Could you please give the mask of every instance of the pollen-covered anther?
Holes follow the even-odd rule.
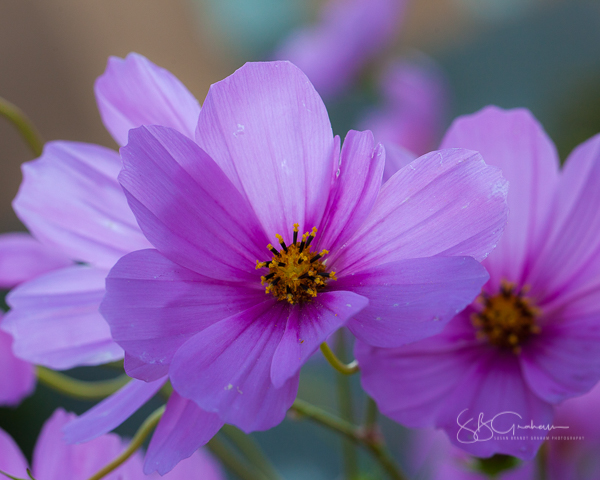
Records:
[[[482,306],[482,311],[472,314],[471,319],[473,325],[477,330],[476,337],[481,340],[486,340],[493,345],[510,350],[516,354],[520,353],[524,342],[532,335],[539,334],[541,330],[535,319],[540,315],[539,309],[534,306],[531,300],[523,295],[529,290],[525,288],[517,289],[516,285],[503,280],[499,293],[493,296],[483,293],[477,300]]]
[[[276,234],[281,250],[277,250],[271,243],[267,247],[273,255],[272,260],[264,262],[256,260],[256,269],[269,268],[269,273],[261,276],[261,284],[266,285],[265,292],[270,293],[278,299],[293,304],[304,302],[316,297],[319,291],[326,287],[328,280],[337,280],[334,272],[328,272],[323,258],[330,252],[324,249],[317,253],[312,251],[311,246],[317,232],[317,228],[313,227],[311,231],[303,234],[300,242],[298,242],[298,234],[299,224],[295,223],[293,227],[292,244],[286,245],[282,235]]]

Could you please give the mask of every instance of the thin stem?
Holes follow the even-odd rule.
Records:
[[[538,452],[536,460],[537,466],[537,480],[546,480],[548,477],[547,463],[548,453],[548,445],[545,441],[541,446]]]
[[[327,343],[323,342],[320,346],[320,349],[323,355],[330,365],[339,372],[345,375],[351,375],[357,373],[359,370],[359,366],[357,361],[355,360],[347,364],[343,363],[333,352]]]
[[[354,423],[354,418],[352,394],[350,380],[347,375],[337,375],[338,402],[341,418],[346,421],[352,424]],[[358,455],[357,457],[356,446],[350,439],[342,438],[342,447],[344,467],[345,478],[352,480],[358,476],[359,472]],[[346,361],[346,348],[343,329],[337,332],[337,356],[342,361]]]
[[[281,479],[280,475],[257,443],[253,439],[251,436],[244,433],[234,426],[224,425],[221,430],[221,431],[239,450],[250,462],[252,464],[269,478],[274,480]]]
[[[161,406],[150,415],[144,422],[135,434],[127,448],[114,460],[88,479],[89,480],[99,480],[116,469],[130,458],[143,443],[148,436],[154,429],[160,420],[165,410],[165,406]]]
[[[264,474],[242,460],[229,448],[227,444],[215,436],[207,443],[207,447],[221,462],[225,466],[236,475],[243,480],[270,480]]]
[[[42,155],[43,146],[43,142],[39,133],[29,118],[25,114],[24,112],[15,105],[0,96],[0,114],[13,124],[13,125],[19,132],[36,157]]]
[[[117,391],[129,382],[130,378],[124,374],[112,379],[99,381],[84,381],[75,379],[61,373],[37,365],[36,372],[39,382],[63,394],[74,398],[86,400],[93,400],[104,399]]]
[[[378,408],[375,402],[371,397],[367,397],[366,409],[365,413],[364,424],[364,429],[366,433],[373,433],[377,426]]]
[[[299,399],[296,399],[291,409],[300,416],[304,416],[336,432],[344,435],[351,440],[369,450],[371,453],[386,471],[390,477],[395,480],[406,480],[406,477],[402,474],[382,443],[366,437],[362,434],[361,430],[348,422],[333,415],[317,407]]]

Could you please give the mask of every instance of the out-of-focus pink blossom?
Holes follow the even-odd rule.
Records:
[[[389,65],[382,75],[379,87],[380,102],[381,106],[366,113],[359,123],[359,128],[371,130],[377,141],[383,142],[387,150],[390,143],[398,145],[420,156],[431,150],[439,140],[443,123],[448,107],[448,89],[445,78],[440,69],[431,61],[422,57],[411,60],[398,60]]]
[[[128,446],[115,434],[106,434],[88,443],[79,445],[67,445],[62,438],[62,428],[76,416],[59,409],[45,423],[35,446],[31,469],[33,477],[40,480],[85,480],[115,459]],[[172,471],[163,478],[156,474],[145,476],[142,470],[142,456],[139,452],[133,455],[129,460],[105,477],[108,480],[143,480],[147,479],[188,480],[195,478],[205,480],[221,480],[225,478],[218,463],[204,450],[198,450],[194,455],[183,461]],[[6,432],[0,430],[0,470],[18,478],[29,478],[27,471],[27,461],[16,444]]]
[[[349,86],[364,65],[373,57],[392,42],[399,30],[407,0],[329,0],[324,6],[317,24],[299,30],[291,34],[284,42],[274,55],[275,59],[288,60],[295,64],[307,75],[314,86],[323,97],[333,97]]]

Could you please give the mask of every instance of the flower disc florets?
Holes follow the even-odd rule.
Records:
[[[270,293],[279,300],[284,300],[293,305],[306,301],[317,296],[317,292],[326,285],[325,280],[330,279],[336,280],[335,272],[326,272],[327,268],[322,258],[330,252],[323,250],[318,253],[312,251],[311,244],[317,232],[317,228],[313,227],[312,231],[303,234],[302,241],[298,244],[298,231],[299,225],[295,223],[293,233],[293,241],[290,247],[286,245],[281,235],[276,235],[281,247],[280,252],[270,244],[266,247],[274,254],[272,260],[265,262],[257,262],[256,269],[268,268],[270,273],[261,277],[261,284],[267,283],[265,293]]]
[[[517,289],[514,284],[503,281],[499,293],[493,296],[483,293],[480,298],[484,308],[481,312],[473,314],[471,318],[473,324],[478,330],[478,337],[485,338],[492,344],[504,348],[510,349],[516,354],[520,353],[522,344],[530,335],[540,333],[540,328],[534,320],[540,315],[539,311],[524,294],[526,289]]]

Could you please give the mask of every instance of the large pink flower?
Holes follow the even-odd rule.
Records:
[[[488,167],[476,152],[460,149],[437,151],[415,160],[381,187],[385,154],[369,132],[349,132],[340,153],[339,138],[334,138],[325,107],[304,73],[288,62],[248,64],[211,88],[198,118],[195,141],[171,128],[150,125],[129,131],[129,144],[120,150],[125,166],[119,178],[141,229],[155,248],[131,253],[120,260],[107,278],[107,294],[100,310],[110,324],[113,337],[138,364],[129,374],[147,381],[168,373],[176,393],[246,431],[269,428],[280,422],[295,398],[300,367],[330,334],[345,324],[363,341],[382,346],[396,346],[440,332],[444,324],[473,299],[488,278],[479,262],[495,246],[504,224],[506,185],[497,168]]]
[[[35,446],[31,470],[34,478],[42,480],[85,480],[116,458],[127,445],[117,435],[107,434],[83,445],[66,445],[62,438],[62,428],[75,416],[58,409],[45,423]],[[136,454],[125,463],[104,478],[108,480],[139,480],[164,478],[169,480],[188,480],[192,478],[201,478],[205,480],[221,480],[225,478],[217,462],[206,451],[198,450],[192,457],[181,463],[165,477],[155,474],[149,477],[143,474],[141,454]],[[29,478],[27,471],[28,466],[26,459],[10,436],[0,429],[0,470],[18,478]]]
[[[470,453],[481,456],[503,453],[526,459],[532,458],[541,442],[540,430],[531,427],[552,424],[554,404],[589,391],[600,378],[600,185],[600,135],[575,148],[561,173],[555,147],[531,114],[524,110],[503,111],[495,107],[489,107],[478,113],[455,120],[441,146],[477,149],[490,164],[500,167],[510,183],[508,199],[510,213],[507,228],[497,248],[483,263],[491,275],[478,301],[454,318],[439,336],[396,349],[378,349],[360,342],[355,352],[361,365],[363,386],[376,400],[382,412],[401,423],[413,427],[433,426],[445,429],[453,442]],[[516,431],[502,434],[514,425]]]

